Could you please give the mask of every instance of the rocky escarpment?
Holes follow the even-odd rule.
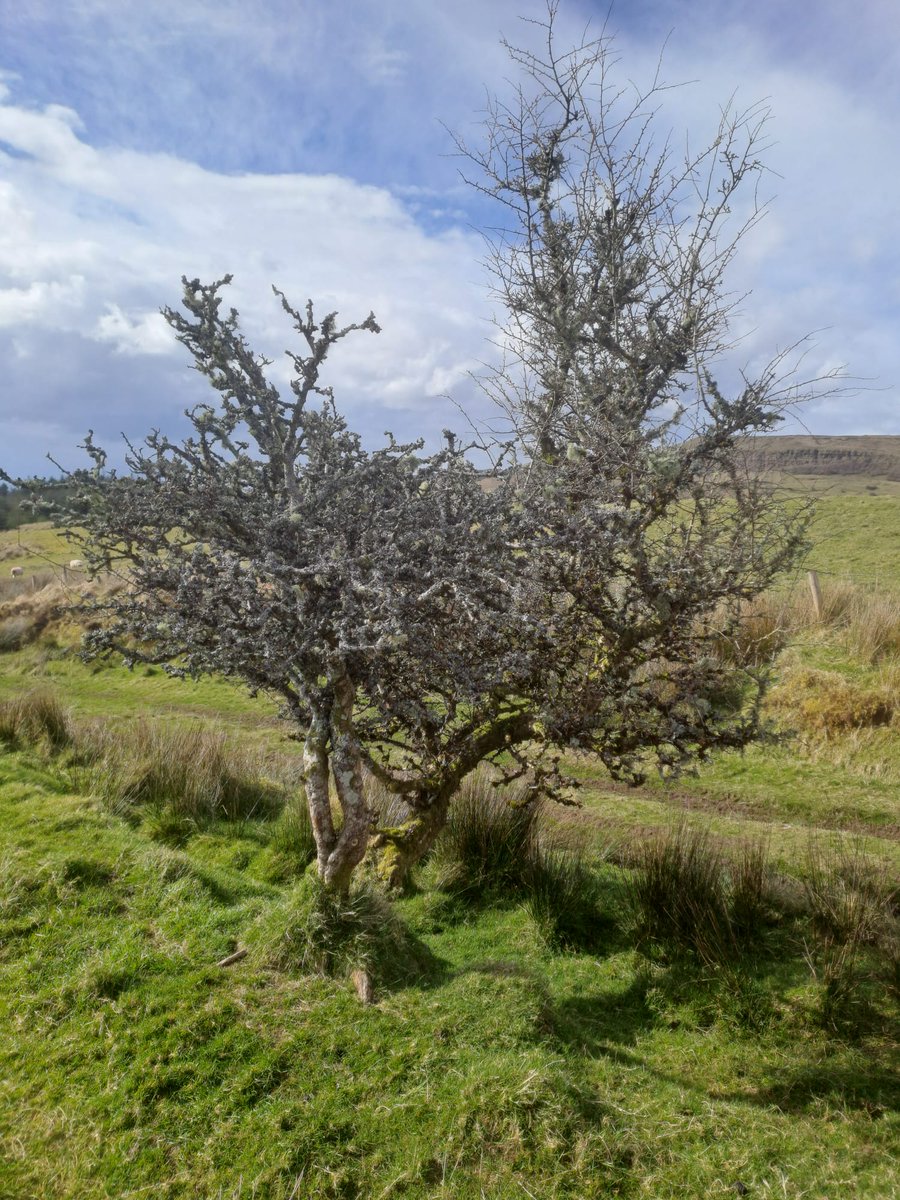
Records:
[[[801,475],[869,476],[900,482],[900,436],[876,435],[844,436],[786,435],[782,436],[762,436],[746,440],[747,454],[754,468],[759,471]]]

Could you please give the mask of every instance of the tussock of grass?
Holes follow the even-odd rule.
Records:
[[[755,973],[764,944],[762,934],[777,925],[785,927],[778,941],[779,953],[794,955],[799,944],[817,988],[816,1012],[823,1025],[855,1036],[866,1029],[872,988],[890,986],[896,995],[900,933],[897,910],[897,890],[884,867],[857,850],[811,846],[800,882],[791,886],[772,871],[764,845],[747,841],[737,855],[726,855],[706,832],[679,825],[646,844],[639,853],[628,883],[637,945],[654,961],[659,957],[678,968],[654,1002],[664,1006],[679,995],[678,979],[691,979],[691,962],[712,973],[694,997],[688,982],[689,1008],[712,1019],[722,1014],[753,1026],[768,1004]]]
[[[532,848],[537,839],[541,817],[539,799],[524,784],[496,787],[487,769],[474,772],[467,777],[451,804],[448,822],[435,847],[433,858],[440,883],[446,890],[464,891],[474,895],[490,890],[515,891],[521,888]]]
[[[874,974],[897,992],[900,927],[897,909],[899,890],[882,865],[875,863],[857,849],[827,853],[815,843],[810,846],[803,882],[812,931],[806,947],[807,959],[821,989],[820,1012],[823,1022],[829,1027],[838,1028],[854,1021],[853,1009],[860,1004],[860,985],[864,976],[862,959],[868,954],[874,962]]]
[[[741,620],[728,637],[721,633],[714,636],[712,643],[712,650],[722,662],[740,666],[759,666],[772,661],[787,644],[796,628],[796,613],[791,597],[772,593],[765,593],[748,602],[741,614]]]
[[[388,900],[374,885],[364,880],[345,894],[326,887],[313,871],[309,871],[292,889],[281,903],[271,908],[249,935],[256,959],[266,965],[292,975],[311,975],[326,978],[348,978],[356,971],[365,972],[377,986],[391,986],[410,981],[422,973],[428,959],[406,929]]]
[[[738,627],[727,637],[721,635],[713,637],[712,648],[721,661],[746,666],[759,666],[772,661],[787,646],[802,636],[823,635],[835,639],[857,659],[872,665],[900,654],[900,593],[893,591],[872,592],[846,581],[828,579],[821,583],[821,615],[816,615],[809,590],[803,582],[788,591],[775,590],[761,595],[745,604]]]
[[[88,772],[91,790],[114,810],[125,813],[142,810],[155,816],[162,835],[177,840],[186,827],[218,819],[238,821],[254,816],[270,816],[284,806],[286,795],[282,786],[264,777],[260,760],[229,741],[224,733],[210,731],[201,726],[166,725],[141,721],[128,726],[95,725],[80,738],[81,759]]]
[[[601,916],[601,889],[582,849],[559,845],[547,827],[544,806],[524,784],[495,787],[487,770],[470,774],[452,803],[448,823],[436,845],[429,876],[442,891],[469,898],[512,898],[523,903],[544,943],[552,947],[588,946],[595,944],[607,924]]]
[[[557,846],[546,836],[532,845],[523,874],[523,902],[543,942],[550,948],[581,949],[597,946],[612,923],[610,915],[604,911],[603,902],[608,896],[583,849]]]
[[[900,594],[884,592],[868,594],[857,591],[854,595],[846,627],[843,633],[843,640],[850,653],[867,662],[873,664],[900,654]]]
[[[68,713],[54,693],[46,690],[34,690],[0,704],[0,741],[12,746],[23,744],[44,745],[53,751],[58,751],[69,745],[73,738],[73,731]]]
[[[308,865],[316,860],[317,849],[305,794],[301,789],[299,795],[287,802],[272,832],[269,844],[271,859],[268,875],[273,879],[284,880],[303,873]]]
[[[727,857],[706,831],[683,824],[662,833],[640,847],[628,886],[638,944],[651,951],[658,948],[671,956],[691,955],[710,967],[733,962],[755,945],[773,917],[771,876],[763,846],[747,842],[733,859]]]

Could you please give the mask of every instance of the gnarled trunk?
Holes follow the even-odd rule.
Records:
[[[326,883],[343,891],[347,890],[354,870],[365,856],[373,823],[373,815],[365,799],[363,789],[362,756],[353,721],[355,694],[351,681],[345,675],[336,682],[330,722],[331,738],[332,771],[343,818],[341,830],[321,874]]]
[[[422,797],[407,819],[393,827],[379,828],[370,845],[370,849],[376,872],[385,885],[393,889],[401,889],[406,883],[411,869],[428,853],[446,823],[452,793],[448,791],[431,797],[429,803]]]
[[[379,828],[371,842],[370,849],[376,872],[387,886],[397,889],[405,885],[411,868],[427,854],[446,824],[451,802],[463,780],[491,753],[529,738],[534,732],[533,720],[528,710],[512,712],[482,730],[465,743],[457,759],[438,779],[432,779],[430,787],[424,787],[405,799],[410,815],[394,827]]]

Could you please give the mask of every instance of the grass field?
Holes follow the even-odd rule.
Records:
[[[434,863],[419,873],[415,892],[395,902],[397,970],[376,976],[376,1004],[364,1007],[347,978],[317,979],[266,952],[271,929],[289,928],[305,883],[301,864],[284,860],[285,818],[252,807],[230,821],[165,822],[158,811],[110,801],[76,745],[59,748],[8,736],[0,757],[0,1198],[353,1198],[689,1197],[892,1198],[899,1191],[897,945],[862,937],[848,966],[810,897],[817,860],[838,866],[831,900],[847,909],[878,886],[887,898],[900,875],[900,720],[816,732],[827,693],[900,697],[895,658],[860,659],[838,624],[792,633],[777,667],[796,733],[744,754],[719,756],[695,777],[628,790],[615,787],[590,759],[569,764],[583,780],[582,808],[549,814],[546,836],[580,847],[592,884],[588,933],[562,945],[550,941],[526,893],[453,889]],[[151,722],[172,730],[224,732],[230,753],[289,783],[298,752],[271,703],[221,679],[182,684],[155,670],[82,665],[70,652],[71,629],[64,625],[0,657],[0,742],[4,704],[38,687],[59,695],[78,729],[107,728],[126,739]],[[729,864],[749,845],[765,845],[775,887],[759,935],[739,956],[719,959],[639,937],[634,896],[646,847],[671,830],[711,836]],[[825,580],[847,574],[900,587],[900,496],[834,495],[821,500],[812,558]],[[66,563],[73,554],[45,527],[0,535],[3,566]],[[800,728],[803,671],[822,691]],[[238,946],[251,952],[229,967],[215,965]],[[786,732],[785,708],[772,710]]]

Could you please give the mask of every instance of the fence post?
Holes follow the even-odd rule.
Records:
[[[818,573],[814,570],[808,570],[808,578],[815,617],[817,621],[822,621],[822,604]]]

